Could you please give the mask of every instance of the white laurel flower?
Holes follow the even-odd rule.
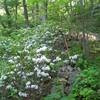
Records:
[[[32,61],[36,63],[48,62],[49,64],[50,60],[51,59],[47,59],[43,54],[40,58],[32,58]]]
[[[56,58],[56,59],[53,60],[53,62],[61,61],[61,59],[58,55]]]
[[[26,86],[30,85],[31,83],[29,80],[26,84]]]
[[[9,59],[8,62],[12,64],[15,62],[11,59]]]
[[[47,50],[47,48],[48,47],[44,46],[43,47],[36,50],[37,53]]]
[[[28,94],[23,92],[19,92],[18,95],[22,97],[27,97],[28,95]]]
[[[26,76],[31,76],[35,73],[32,72],[28,72],[30,73],[26,73]]]
[[[50,76],[49,75],[49,74],[44,72],[41,72],[40,75],[44,77]]]
[[[38,89],[38,85],[31,85],[31,88],[36,89]]]
[[[7,85],[6,88],[7,89],[12,89],[12,86],[11,85]]]
[[[51,70],[50,69],[50,67],[49,66],[46,66],[42,67],[42,70],[47,71]]]
[[[73,55],[75,56],[70,56],[69,59],[77,60],[75,59],[77,59],[79,55]]]
[[[7,78],[7,76],[6,75],[2,75],[1,78],[1,80],[6,80]]]

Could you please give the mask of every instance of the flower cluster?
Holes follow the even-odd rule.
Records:
[[[28,95],[29,94],[22,92],[20,92],[17,94],[21,97],[27,97]]]
[[[70,56],[69,59],[72,63],[76,63],[77,58],[78,60],[79,55],[77,53],[76,55]]]
[[[50,59],[48,59],[43,55],[37,58],[32,58],[32,61],[35,63],[41,63],[45,62],[49,63],[50,61]]]
[[[61,59],[58,55],[56,58],[56,59],[53,60],[53,62],[57,62],[62,60]]]
[[[0,49],[2,51],[2,56],[0,53],[0,60],[1,62],[1,58],[5,61],[2,61],[8,64],[6,66],[10,67],[9,68],[6,72],[0,73],[1,74],[2,74],[0,78],[0,89],[1,89],[0,93],[4,94],[1,88],[4,88],[6,91],[8,98],[9,90],[10,90],[14,88],[16,91],[16,93],[14,94],[14,91],[12,94],[15,95],[18,94],[17,95],[19,100],[22,98],[29,97],[29,95],[31,99],[30,92],[33,94],[36,92],[38,92],[37,94],[44,92],[42,88],[43,88],[43,82],[47,80],[51,80],[51,72],[53,68],[52,66],[55,66],[57,62],[58,63],[62,61],[65,63],[69,63],[70,61],[75,62],[78,56],[78,55],[71,56],[67,59],[63,61],[64,58],[60,55],[58,56],[57,57],[55,52],[58,50],[53,47],[50,46],[55,42],[52,41],[56,39],[56,36],[54,37],[53,38],[54,34],[48,30],[50,29],[49,28],[45,28],[44,32],[40,32],[39,29],[40,29],[46,26],[45,24],[43,27],[40,25],[41,26],[37,26],[36,30],[32,31],[31,33],[26,29],[20,32],[24,32],[21,34],[16,35],[16,36],[19,40],[13,42],[10,40],[8,45],[5,45],[9,42],[6,41],[0,42],[0,48],[2,47],[2,49]],[[35,33],[37,34],[32,34]],[[6,53],[5,51],[6,49]],[[55,71],[54,69],[53,71]],[[30,34],[32,35],[29,35]]]
[[[46,48],[48,47],[44,46],[43,47],[36,50],[37,53],[39,53],[48,49]]]
[[[36,89],[37,90],[38,89],[38,85],[34,85],[30,83],[32,82],[28,81],[26,84],[26,87],[24,88],[29,89]]]
[[[2,75],[0,79],[1,80],[6,80],[7,78],[7,76],[6,75]]]
[[[49,73],[48,72],[50,71],[50,67],[49,67],[48,63],[50,63],[50,59],[49,59],[45,56],[40,54],[40,55],[35,58],[32,59],[32,60],[35,64],[34,68],[35,66],[34,70],[36,73],[37,77],[49,77]]]

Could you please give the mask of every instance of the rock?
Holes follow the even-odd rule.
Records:
[[[74,68],[70,65],[64,65],[64,66],[58,69],[58,77],[65,79],[66,81],[63,87],[64,87],[64,93],[68,94],[72,86],[73,82],[75,79],[75,78],[79,72],[80,71],[79,68],[75,68],[74,66]]]
[[[67,79],[68,77],[68,71],[67,67],[62,67],[58,69],[58,76],[57,74],[58,77]]]

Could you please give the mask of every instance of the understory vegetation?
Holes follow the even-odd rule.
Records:
[[[0,3],[0,100],[100,100],[100,33],[100,0],[42,0],[1,0]]]

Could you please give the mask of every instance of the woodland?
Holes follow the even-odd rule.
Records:
[[[100,0],[0,0],[0,100],[100,100]]]

